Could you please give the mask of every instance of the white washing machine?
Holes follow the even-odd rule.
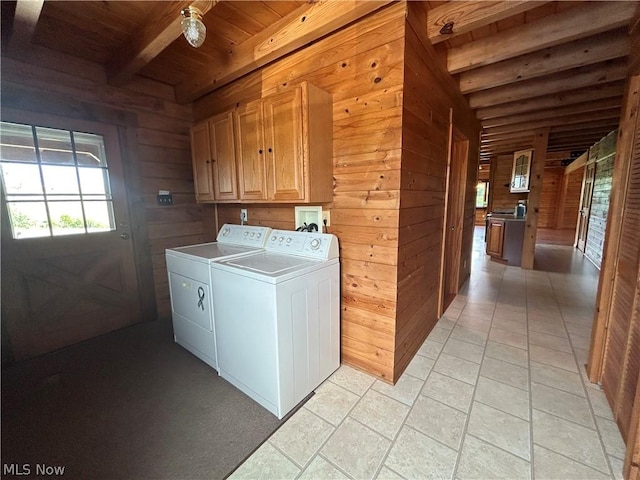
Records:
[[[166,259],[169,282],[172,311],[172,318],[175,341],[212,367],[218,370],[215,324],[213,314],[213,299],[211,289],[211,263],[225,259],[240,257],[258,253],[262,251],[271,231],[269,227],[247,226],[225,224],[219,231],[216,242],[166,249]]]
[[[270,235],[263,252],[246,257],[222,260],[211,265],[219,372],[221,376],[280,418],[290,411],[338,368],[340,363],[340,270],[337,238],[333,235],[275,230]]]

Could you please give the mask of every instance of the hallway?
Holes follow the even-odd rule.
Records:
[[[344,365],[299,410],[233,474],[231,478],[404,479],[616,479],[621,478],[625,448],[603,392],[585,378],[584,366],[588,352],[599,271],[572,247],[538,244],[534,272],[490,262],[484,252],[484,228],[475,227],[472,275],[394,387]]]

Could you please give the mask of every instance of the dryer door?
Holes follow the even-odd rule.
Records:
[[[209,332],[213,330],[211,309],[210,304],[210,286],[174,272],[169,272],[172,311],[176,313]]]

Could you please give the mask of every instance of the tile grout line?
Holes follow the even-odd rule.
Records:
[[[535,443],[534,436],[533,409],[533,394],[531,368],[531,356],[529,338],[530,338],[529,321],[529,297],[528,286],[529,284],[527,271],[525,269],[524,276],[524,287],[525,307],[525,311],[527,330],[527,357],[528,361],[527,370],[528,382],[529,390],[528,394],[529,404],[529,422],[530,430],[529,434],[530,442],[530,477],[532,480],[536,478],[535,463],[535,451],[534,447]]]
[[[450,337],[453,330],[458,320],[457,318],[452,328],[448,333],[442,348],[439,352],[435,360],[433,360],[433,364],[430,368],[428,373],[425,379],[419,379],[422,381],[422,385],[416,397],[413,402],[409,407],[409,410],[405,416],[389,447],[385,453],[380,464],[375,472],[374,479],[378,477],[382,468],[386,466],[385,463],[391,451],[395,445],[400,433],[405,426],[421,433],[417,430],[406,424],[406,422],[417,402],[417,400],[425,386],[432,371],[435,366],[437,361],[442,353],[444,346]],[[437,324],[442,317],[440,317],[432,329],[432,332],[437,326]],[[429,335],[426,336],[425,341],[427,341]],[[402,375],[406,374],[406,368]],[[394,469],[390,469],[396,473]],[[403,478],[403,475],[398,474]],[[413,378],[419,378],[418,376]],[[424,357],[430,359],[429,357]]]
[[[588,388],[585,383],[585,378],[580,372],[581,365],[577,358],[573,344],[569,335],[569,332],[566,326],[563,310],[560,305],[555,288],[550,277],[550,287],[554,294],[554,298],[559,309],[563,327],[568,336],[570,345],[571,345],[573,358],[576,364],[581,382],[586,395],[587,402],[595,427],[595,431],[598,437],[600,444],[601,452],[603,455],[607,466],[609,470],[609,474],[612,479],[616,479],[616,475],[613,472],[609,456],[607,452],[603,438],[595,418],[596,417],[591,400],[586,389]]]
[[[489,334],[488,332],[486,341],[483,347],[483,352],[476,379],[470,401],[460,441],[459,448],[457,452],[456,459],[452,473],[452,478],[456,478],[458,471],[466,438],[468,434],[468,429],[473,409],[479,379],[486,353],[487,346],[489,341]],[[497,290],[498,292],[498,297],[504,281],[504,274],[506,270],[506,266],[501,270],[500,279],[500,285]],[[495,314],[497,299],[494,303],[493,310],[489,327],[489,333],[493,322],[493,317]]]

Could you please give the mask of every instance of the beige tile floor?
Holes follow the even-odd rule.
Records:
[[[488,261],[483,252],[483,230],[476,229],[472,277],[442,317],[396,385],[391,386],[344,364],[317,390],[316,394],[230,476],[234,479],[544,479],[621,479],[624,445],[602,390],[587,381],[584,373],[597,281],[597,270],[571,248],[550,246],[537,247],[536,264],[543,270],[526,271]]]

